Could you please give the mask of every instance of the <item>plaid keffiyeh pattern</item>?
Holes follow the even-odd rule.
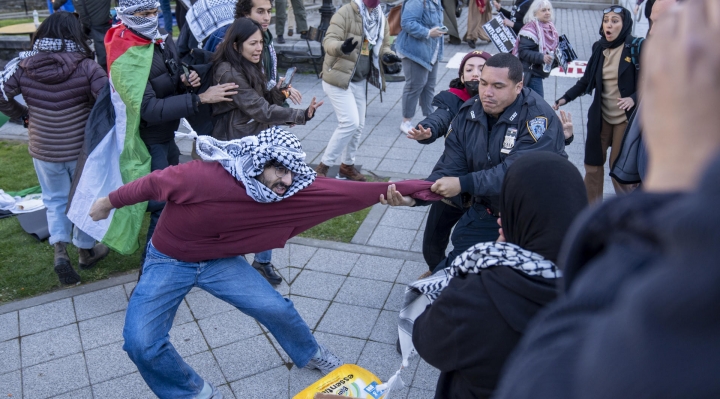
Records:
[[[275,126],[261,132],[256,136],[250,136],[235,140],[227,141],[219,141],[209,136],[198,136],[196,149],[202,160],[219,162],[228,172],[245,185],[247,194],[252,197],[255,201],[264,203],[280,201],[291,196],[310,185],[315,180],[316,174],[305,162],[305,153],[300,142],[296,136]],[[278,195],[255,178],[263,173],[266,163],[274,159],[289,169],[293,174],[292,184],[282,196]]]
[[[186,22],[197,41],[201,43],[214,32],[221,27],[228,25],[234,21],[234,16],[236,0],[199,0],[191,7],[186,16]]]

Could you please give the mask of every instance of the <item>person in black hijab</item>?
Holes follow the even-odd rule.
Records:
[[[547,152],[532,152],[523,156],[510,166],[504,179],[500,199],[502,233],[498,242],[478,243],[456,258],[452,265],[430,277],[411,284],[411,288],[417,288],[427,296],[436,298],[415,321],[412,330],[413,343],[420,357],[441,371],[434,398],[488,398],[494,390],[504,363],[520,339],[528,323],[537,312],[556,297],[556,285],[562,276],[555,264],[563,238],[574,219],[587,205],[586,194],[580,174],[574,165],[559,155]],[[440,292],[429,293],[440,285]]]
[[[610,165],[614,163],[619,153],[625,130],[637,102],[637,90],[640,54],[642,40],[631,35],[633,22],[632,13],[624,7],[614,5],[604,10],[603,20],[599,31],[601,38],[593,46],[593,50],[585,73],[581,79],[559,99],[555,103],[555,110],[580,96],[595,91],[593,101],[588,111],[587,136],[585,151],[585,183],[590,203],[603,199],[604,166],[606,160],[608,147],[612,148],[610,156]],[[613,184],[616,194],[630,193],[636,186],[622,184],[613,179]]]

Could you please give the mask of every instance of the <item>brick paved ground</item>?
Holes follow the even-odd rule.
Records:
[[[296,238],[284,249],[274,251],[273,260],[285,280],[278,290],[293,301],[317,338],[347,362],[359,364],[386,380],[400,364],[400,356],[395,352],[396,322],[404,286],[426,270],[420,250],[427,208],[388,208],[377,205],[371,212],[350,244]],[[0,396],[23,398],[149,398],[153,396],[122,349],[122,329],[128,297],[136,276],[127,275],[92,284],[58,291],[44,296],[0,306]],[[180,305],[170,336],[179,353],[207,380],[219,386],[227,398],[289,398],[321,376],[318,372],[291,368],[286,354],[258,323],[203,291],[193,290]],[[395,179],[425,177],[443,150],[443,140],[425,147],[405,138],[399,131],[402,83],[390,83],[381,103],[376,91],[371,89],[365,131],[357,162],[366,170]],[[599,11],[557,10],[557,27],[568,35],[581,59],[587,59],[601,18]],[[311,162],[317,162],[336,124],[331,105],[327,103],[307,126],[299,126],[292,130],[302,139]],[[406,387],[393,398],[432,398],[438,371],[416,358],[402,374]],[[576,120],[576,140],[567,149],[570,159],[582,172],[585,114],[591,98],[584,97],[567,106]],[[314,75],[301,75],[293,84],[303,92],[306,104],[310,97],[324,98],[320,83]],[[546,99],[553,101],[575,82],[567,78],[550,78],[545,83]],[[26,139],[25,129],[7,125],[0,130],[0,138]],[[458,70],[447,69],[442,63],[437,90],[445,89]],[[467,46],[446,46],[445,61],[457,52],[468,52]],[[608,179],[604,193],[611,195],[612,189]],[[466,10],[460,24],[464,34]],[[642,24],[638,33],[644,34],[647,24]],[[479,47],[494,52],[489,45]],[[414,121],[422,119],[419,110]]]

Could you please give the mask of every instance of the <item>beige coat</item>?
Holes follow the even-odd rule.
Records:
[[[326,53],[323,64],[322,77],[324,82],[343,89],[347,89],[358,60],[362,44],[364,39],[362,18],[357,4],[352,2],[343,6],[333,15],[324,39],[323,44]],[[381,60],[384,54],[392,52],[390,48],[390,37],[385,16],[381,13],[384,23],[384,30],[382,46],[379,52]],[[352,38],[359,43],[350,54],[343,54],[340,47],[347,38]],[[385,90],[384,72],[381,67],[379,73],[381,84],[381,90]],[[378,71],[373,66],[371,70]]]

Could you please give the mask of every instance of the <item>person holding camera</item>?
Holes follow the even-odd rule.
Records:
[[[425,117],[433,113],[432,104],[437,77],[439,63],[443,55],[443,36],[449,29],[442,25],[443,19],[442,5],[439,0],[407,0],[402,8],[401,25],[402,29],[395,43],[398,54],[402,60],[406,82],[403,90],[402,105],[403,119],[399,129],[406,134],[413,128],[411,120],[414,116],[418,101]]]
[[[291,86],[283,84],[285,78],[281,78],[277,85],[267,89],[267,81],[261,62],[263,50],[263,30],[259,23],[249,18],[237,18],[229,27],[223,41],[218,46],[213,58],[214,67],[213,74],[214,82],[218,84],[233,84],[237,87],[236,94],[232,95],[229,101],[213,105],[213,115],[215,122],[213,137],[219,140],[227,141],[257,134],[261,131],[275,125],[303,125],[313,118],[316,109],[324,103],[312,99],[309,107],[305,109],[286,108],[281,105],[290,94]]]
[[[336,164],[339,157],[341,164],[337,178],[361,181],[367,180],[354,166],[356,154],[365,123],[366,107],[366,95],[369,83],[378,88],[381,92],[385,90],[384,70],[379,63],[393,64],[401,61],[390,49],[390,36],[386,18],[379,5],[379,0],[354,0],[339,9],[333,16],[323,42],[326,53],[322,71],[322,86],[336,113],[338,124],[327,146],[320,163],[315,170],[319,176],[327,176],[330,167]]]

